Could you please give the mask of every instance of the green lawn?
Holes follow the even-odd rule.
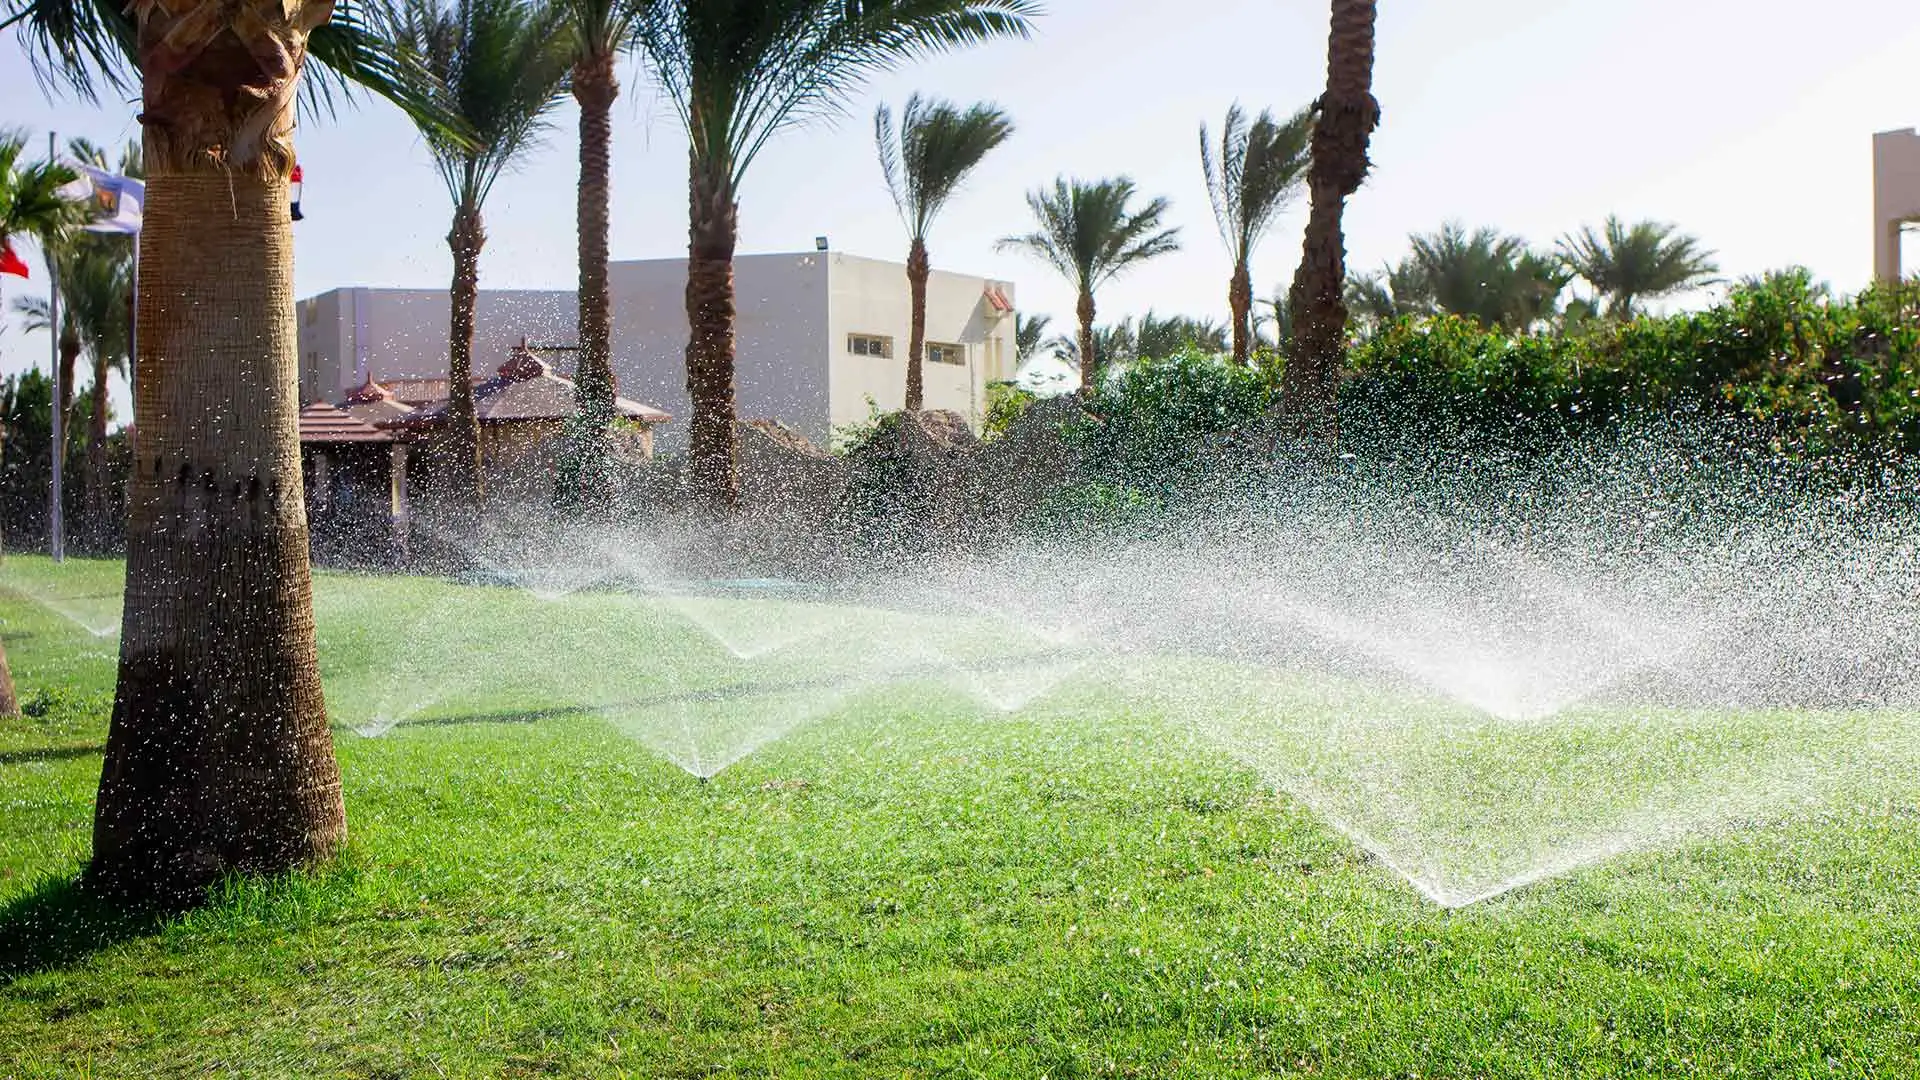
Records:
[[[1002,626],[786,599],[536,595],[420,580],[323,575],[315,582],[322,661],[347,791],[352,849],[338,865],[286,880],[234,884],[201,911],[160,923],[99,910],[67,885],[84,861],[112,683],[119,565],[10,557],[0,568],[0,627],[29,716],[0,722],[0,1077],[871,1076],[1905,1077],[1920,1074],[1920,727],[1914,715],[1592,710],[1535,724],[1493,724],[1441,702],[1194,658],[1090,658]],[[1534,876],[1526,886],[1452,909],[1421,893],[1456,902]]]

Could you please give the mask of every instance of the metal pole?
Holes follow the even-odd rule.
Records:
[[[63,485],[64,417],[60,354],[61,331],[56,246],[58,238],[50,234],[43,246],[49,277],[49,328],[51,341],[52,401],[50,410],[52,415],[51,437],[50,556],[55,563],[63,561],[64,553],[62,489]],[[48,162],[55,162],[56,134],[49,130],[48,141]]]

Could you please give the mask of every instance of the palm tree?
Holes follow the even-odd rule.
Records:
[[[620,91],[615,65],[619,56],[633,45],[641,8],[638,0],[554,0],[565,29],[572,39],[573,61],[569,86],[579,108],[579,176],[577,196],[578,288],[578,361],[575,374],[576,411],[570,461],[562,472],[563,494],[577,507],[586,502],[598,503],[605,498],[607,484],[605,434],[615,418],[616,389],[610,354],[611,299],[608,285],[611,109]]]
[[[96,808],[89,881],[107,893],[148,900],[190,902],[227,871],[273,871],[330,856],[345,839],[345,815],[318,674],[297,437],[297,365],[288,187],[296,99],[309,56],[322,65],[314,96],[321,109],[350,82],[379,89],[418,114],[429,110],[399,59],[331,0],[134,0],[129,4],[0,0],[0,20],[16,26],[38,71],[90,97],[98,85],[140,88],[148,180],[140,284],[141,459],[130,484],[126,597],[117,685]]]
[[[1345,361],[1348,314],[1344,302],[1346,275],[1343,218],[1346,199],[1359,189],[1371,167],[1368,157],[1370,138],[1380,119],[1380,107],[1371,90],[1374,61],[1377,0],[1332,0],[1326,90],[1314,105],[1315,118],[1308,183],[1312,203],[1300,263],[1288,299],[1296,320],[1294,351],[1283,373],[1280,403],[1281,415],[1296,434],[1330,444],[1338,437],[1335,392]]]
[[[1587,282],[1599,297],[1606,298],[1608,316],[1629,321],[1638,314],[1637,302],[1671,295],[1710,283],[1720,270],[1696,237],[1679,233],[1676,225],[1648,220],[1628,226],[1618,218],[1610,215],[1599,233],[1589,226],[1560,240],[1558,256],[1569,272]]]
[[[736,499],[734,389],[735,303],[731,269],[738,235],[738,187],[757,154],[778,131],[835,108],[868,74],[912,57],[1001,37],[1028,35],[1035,0],[649,0],[639,26],[639,38],[689,135],[689,219],[687,387],[692,403],[688,468],[694,494],[713,510],[729,510]]]
[[[996,107],[979,103],[964,111],[946,101],[926,100],[916,94],[907,99],[897,136],[889,109],[883,104],[875,113],[875,133],[883,173],[897,209],[909,231],[911,243],[906,268],[910,291],[911,315],[904,409],[915,413],[923,408],[923,357],[925,341],[926,294],[931,265],[925,240],[932,222],[966,177],[989,152],[1009,139],[1014,129],[1010,119]]]
[[[1413,237],[1410,257],[1389,276],[1396,308],[1417,313],[1446,313],[1475,318],[1491,327],[1521,331],[1556,313],[1558,297],[1569,278],[1557,260],[1532,251],[1522,238],[1503,235],[1487,227],[1470,232],[1451,222],[1435,233]]]
[[[107,428],[110,417],[108,378],[114,370],[127,375],[133,318],[132,247],[119,237],[101,237],[96,239],[117,256],[121,275],[127,279],[121,290],[122,299],[117,319],[95,300],[83,305],[89,315],[83,322],[95,328],[87,332],[91,342],[92,376],[86,466],[86,515],[94,544],[105,548],[116,529],[109,517],[106,453]],[[138,179],[145,178],[144,157],[140,143],[131,140],[119,153],[117,174]],[[69,153],[78,160],[102,169],[112,168],[105,150],[79,138],[69,142]]]
[[[1312,110],[1303,110],[1284,123],[1276,122],[1270,112],[1263,111],[1250,127],[1237,103],[1227,111],[1217,152],[1204,122],[1200,129],[1201,161],[1217,223],[1234,263],[1228,296],[1231,314],[1233,362],[1247,364],[1251,349],[1253,292],[1250,265],[1253,251],[1290,199],[1302,188],[1308,164],[1313,122]]]
[[[422,87],[460,127],[457,135],[429,122],[422,131],[455,210],[447,239],[454,263],[450,290],[449,401],[443,459],[445,491],[457,507],[476,508],[482,495],[478,422],[472,390],[472,351],[480,256],[486,238],[481,208],[500,175],[539,142],[548,114],[557,103],[572,59],[569,41],[561,31],[559,8],[516,0],[430,0],[402,0],[393,12],[391,30],[398,49],[417,59],[429,78]]]
[[[1046,331],[1051,322],[1051,316],[1042,314],[1030,316],[1015,312],[1015,339],[1017,361],[1024,362],[1037,354],[1045,341]]]
[[[1160,317],[1150,308],[1135,324],[1130,317],[1121,324],[1127,339],[1131,358],[1143,360],[1162,360],[1188,350],[1219,354],[1229,351],[1230,330],[1210,320],[1180,315]]]
[[[1137,209],[1130,206],[1136,192],[1132,179],[1124,177],[1094,182],[1058,178],[1053,189],[1030,192],[1028,202],[1039,228],[1033,233],[1003,238],[998,244],[1000,250],[1023,250],[1040,258],[1069,281],[1077,290],[1078,345],[1082,391],[1090,390],[1097,383],[1098,367],[1105,360],[1094,346],[1095,292],[1098,287],[1141,262],[1179,249],[1178,228],[1162,228],[1170,203],[1162,196]]]
[[[50,252],[57,269],[62,303],[60,313],[60,400],[55,404],[63,416],[63,435],[69,430],[75,409],[74,385],[77,361],[83,351],[92,358],[96,381],[104,369],[123,359],[129,343],[129,299],[131,292],[131,263],[128,245],[88,233],[68,233],[55,243]],[[35,296],[15,298],[13,308],[23,316],[28,331],[52,330],[48,298]],[[66,447],[54,449],[64,460]]]

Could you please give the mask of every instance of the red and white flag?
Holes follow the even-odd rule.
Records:
[[[0,241],[0,274],[11,274],[23,278],[30,278],[28,265],[19,256],[15,251],[10,241]]]

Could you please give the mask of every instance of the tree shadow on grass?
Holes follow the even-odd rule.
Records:
[[[123,941],[157,932],[165,924],[165,913],[156,909],[131,909],[104,899],[89,891],[75,879],[50,877],[31,890],[0,905],[0,987],[21,977],[69,966]]]

